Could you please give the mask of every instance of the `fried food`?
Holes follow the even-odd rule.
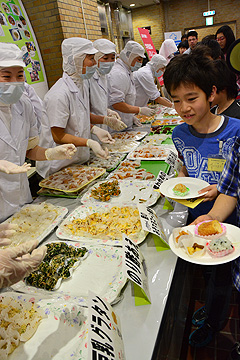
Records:
[[[205,222],[200,225],[199,224],[198,231],[198,235],[203,236],[208,236],[213,235],[220,234],[224,231],[223,230],[219,221],[215,220],[207,222]]]
[[[184,184],[178,183],[180,184],[176,184],[173,189],[173,192],[177,195],[182,196],[186,195],[189,191],[189,187],[188,189]]]

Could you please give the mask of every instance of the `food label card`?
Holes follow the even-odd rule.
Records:
[[[155,190],[159,189],[161,185],[164,181],[168,179],[168,175],[164,172],[160,170],[156,180],[153,186],[154,191]]]
[[[175,164],[177,160],[178,157],[176,153],[174,153],[171,149],[168,154],[166,160],[165,158],[165,162],[171,166],[173,168],[175,168]]]
[[[88,302],[89,315],[88,316],[88,360],[125,360],[124,348],[119,319],[110,304],[109,304],[100,297],[89,291]]]
[[[139,249],[138,245],[134,244],[130,239],[123,235],[123,246],[124,250],[123,267],[123,272],[134,284],[135,301],[135,305],[143,305],[151,303],[150,299],[150,295],[148,287],[147,271],[145,262],[141,253]]]
[[[144,206],[139,204],[138,207],[141,222],[143,230],[150,232],[160,237],[163,241],[167,243],[167,239],[165,233],[164,235],[163,227],[154,210],[149,207]]]

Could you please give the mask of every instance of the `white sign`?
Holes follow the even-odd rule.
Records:
[[[165,32],[164,35],[165,41],[166,39],[170,39],[174,40],[175,44],[177,45],[181,42],[181,38],[182,34],[181,31],[175,31],[173,32]]]
[[[163,227],[154,210],[149,207],[144,206],[139,204],[138,207],[141,222],[143,230],[148,231],[160,237],[163,241],[167,243],[167,239],[165,233],[164,235]]]
[[[168,154],[166,160],[165,158],[165,162],[171,166],[173,168],[175,168],[175,164],[177,160],[178,157],[176,153],[174,153],[171,149]]]
[[[123,343],[119,319],[110,304],[109,304],[100,297],[96,295],[89,291],[88,302],[89,313],[88,318],[88,360],[125,360],[125,356]]]
[[[164,181],[168,179],[168,175],[164,172],[160,170],[156,180],[153,186],[153,189],[157,190],[158,189],[159,189],[161,185]]]

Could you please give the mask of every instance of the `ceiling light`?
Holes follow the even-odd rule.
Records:
[[[133,3],[128,6],[133,7],[136,5]]]

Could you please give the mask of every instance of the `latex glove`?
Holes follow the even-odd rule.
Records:
[[[135,116],[133,116],[133,124],[136,126],[142,126],[142,124],[140,120]]]
[[[28,171],[31,167],[31,164],[24,163],[22,166],[19,166],[13,163],[6,160],[0,160],[0,171],[5,173],[8,174],[13,174],[24,173]]]
[[[127,125],[122,121],[118,119],[114,116],[104,116],[103,124],[107,125],[111,128],[117,131],[120,131],[127,128]]]
[[[155,109],[147,108],[149,107],[139,107],[139,112],[138,114],[140,115],[151,116],[155,114]]]
[[[91,139],[88,139],[87,142],[87,146],[93,150],[93,151],[96,155],[97,156],[101,158],[107,158],[109,154],[108,149],[103,149],[99,143],[98,142]]]
[[[11,240],[9,239],[16,231],[18,227],[18,225],[17,224],[3,223],[1,224],[0,225],[0,246],[5,246],[11,244]]]
[[[121,120],[121,118],[119,114],[117,112],[110,109],[107,109],[107,116],[114,117],[115,117],[119,120]]]
[[[74,144],[64,144],[53,148],[50,148],[46,149],[45,154],[47,160],[54,160],[71,159],[77,150]]]
[[[32,271],[36,270],[39,265],[45,256],[47,250],[46,246],[42,246],[36,250],[35,248],[38,244],[38,240],[34,241],[29,241],[20,245],[15,247],[11,247],[3,249],[0,249],[0,288],[6,287],[19,281],[30,274]],[[30,254],[31,250],[33,252]]]
[[[112,137],[109,132],[97,126],[93,126],[91,130],[91,133],[95,134],[101,142],[106,143],[112,144],[116,142],[115,141]]]

